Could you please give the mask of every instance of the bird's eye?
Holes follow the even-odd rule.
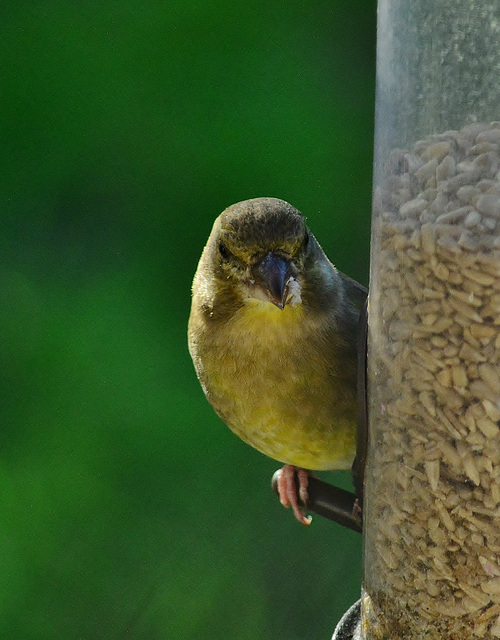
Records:
[[[220,242],[219,245],[219,251],[223,259],[226,260],[229,258],[229,251],[223,242]]]

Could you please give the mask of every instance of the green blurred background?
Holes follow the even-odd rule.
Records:
[[[344,610],[360,595],[361,537],[317,517],[310,528],[299,526],[270,491],[270,477],[279,465],[242,444],[217,418],[202,395],[188,355],[185,337],[192,275],[215,216],[233,202],[256,196],[275,196],[290,201],[308,217],[311,228],[337,267],[366,284],[368,278],[374,88],[375,0],[261,1],[206,0],[66,2],[52,0],[30,3],[4,0],[0,13],[3,67],[0,80],[1,132],[0,394],[1,398],[0,535],[0,638],[29,640],[80,639],[327,639]],[[324,478],[348,486],[347,474],[325,474]]]

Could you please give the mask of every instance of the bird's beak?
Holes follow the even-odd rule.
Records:
[[[283,311],[288,294],[288,289],[287,285],[292,274],[290,272],[290,264],[272,252],[269,252],[260,263],[253,267],[253,271],[256,281],[261,283],[269,297],[270,301]]]

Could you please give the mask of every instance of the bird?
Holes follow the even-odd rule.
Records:
[[[353,462],[356,446],[356,392],[358,325],[360,308],[368,293],[364,287],[335,268],[308,227],[304,215],[286,201],[271,196],[241,201],[227,208],[217,217],[199,262],[193,282],[191,310],[188,323],[188,345],[197,375],[206,397],[219,416],[236,435],[260,452],[284,465],[279,477],[278,488],[281,504],[292,509],[297,520],[305,525],[311,523],[300,505],[307,503],[307,484],[311,473],[323,470],[349,469]]]

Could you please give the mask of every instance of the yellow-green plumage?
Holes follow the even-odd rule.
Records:
[[[306,226],[302,215],[287,203],[273,198],[261,198],[233,205],[217,219],[200,261],[193,285],[193,297],[189,328],[189,347],[198,376],[208,399],[219,415],[238,436],[263,453],[284,463],[313,470],[350,468],[355,451],[356,339],[358,312],[346,293],[352,285],[333,267]],[[288,278],[281,308],[266,287],[270,270],[275,270],[275,264],[287,270],[282,279]],[[266,256],[275,261],[268,268]]]

